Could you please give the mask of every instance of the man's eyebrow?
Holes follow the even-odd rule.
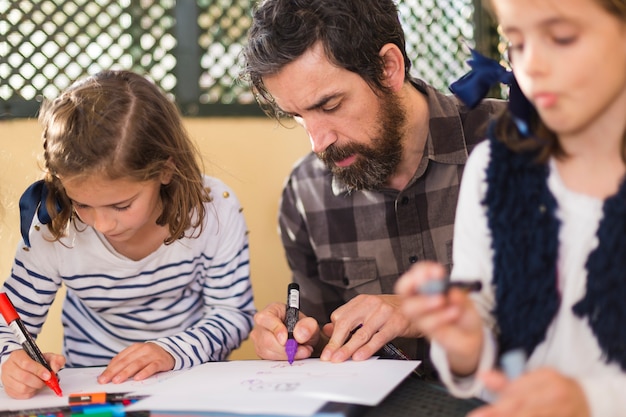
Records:
[[[308,107],[304,109],[308,111],[309,111],[321,108],[322,107],[332,100],[339,96],[338,92],[333,94],[327,95],[322,97],[315,103]]]

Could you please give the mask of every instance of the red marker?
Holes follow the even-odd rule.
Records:
[[[45,367],[50,371],[51,377],[45,383],[54,391],[57,396],[62,396],[62,392],[57,377],[46,360],[30,334],[25,327],[13,305],[6,293],[0,293],[0,312],[24,349],[31,358]]]

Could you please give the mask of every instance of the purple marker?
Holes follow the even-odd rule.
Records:
[[[299,285],[295,283],[289,283],[288,289],[285,324],[288,332],[288,338],[285,345],[285,350],[289,364],[292,364],[294,360],[298,345],[293,336],[293,331],[298,320],[299,312],[299,300],[300,296],[299,291]]]

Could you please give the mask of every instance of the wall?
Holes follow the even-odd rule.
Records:
[[[242,204],[250,233],[251,275],[256,307],[260,309],[273,301],[283,301],[290,275],[277,231],[277,211],[282,185],[294,162],[311,150],[302,128],[285,128],[268,118],[184,119],[191,137],[196,140],[204,158],[205,173],[220,178],[234,190]],[[0,282],[4,280],[10,273],[14,253],[19,241],[19,221],[18,200],[21,193],[30,183],[40,178],[41,130],[36,120],[0,121],[0,201],[3,209],[0,215]],[[61,295],[55,301],[37,342],[43,351],[61,352],[62,328],[60,321]],[[231,355],[231,359],[257,359],[252,344],[249,340]]]

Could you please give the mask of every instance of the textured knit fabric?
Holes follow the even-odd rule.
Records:
[[[488,226],[492,233],[494,253],[494,269],[493,284],[496,290],[495,311],[499,329],[499,345],[502,353],[522,346],[529,355],[544,338],[560,303],[557,282],[558,235],[559,221],[555,216],[556,202],[547,185],[548,165],[535,163],[536,153],[512,151],[500,141],[491,138],[491,161],[487,173],[488,188],[485,203],[488,208]],[[626,283],[623,273],[626,268],[626,185],[622,184],[618,193],[604,202],[604,215],[597,234],[599,245],[589,256],[585,267],[588,274],[585,298],[574,306],[574,313],[587,318],[607,361],[615,361],[626,371],[626,325]]]
[[[485,199],[485,204],[488,208],[488,226],[492,233],[494,253],[494,273],[493,282],[496,293],[495,312],[499,328],[499,345],[502,352],[522,347],[528,355],[545,337],[546,331],[558,308],[560,300],[556,283],[557,279],[556,261],[558,254],[558,234],[559,222],[555,217],[556,201],[548,189],[546,180],[549,172],[548,165],[535,163],[536,153],[525,152],[521,153],[512,152],[507,146],[495,139],[490,139],[492,143],[491,149],[492,161],[487,171],[488,190]]]
[[[331,312],[359,294],[392,294],[395,281],[416,261],[430,259],[451,266],[453,224],[460,180],[469,153],[476,144],[485,137],[486,125],[492,114],[501,108],[502,102],[487,100],[471,111],[451,96],[442,95],[422,82],[414,80],[414,86],[427,97],[430,114],[429,132],[422,159],[413,178],[404,190],[382,189],[374,191],[357,191],[349,193],[314,154],[309,154],[296,165],[285,186],[280,207],[280,230],[288,261],[293,273],[293,280],[301,285],[301,312],[316,318],[321,323],[328,323]],[[426,359],[423,351],[418,351],[415,341],[402,346],[409,356]]]
[[[573,192],[566,188],[559,176],[553,160],[547,166],[547,187],[556,203],[555,216],[559,223],[558,236],[558,253],[556,261],[556,286],[560,303],[542,339],[532,350],[525,365],[527,371],[547,366],[577,380],[583,389],[594,417],[619,417],[626,409],[626,374],[616,362],[608,362],[587,319],[576,314],[573,309],[586,295],[588,282],[587,263],[591,253],[599,247],[598,229],[604,218],[603,209],[604,201]],[[484,202],[488,192],[487,171],[492,155],[489,143],[484,141],[473,151],[466,168],[460,193],[455,228],[454,267],[452,272],[453,280],[480,277],[483,282],[483,290],[473,298],[486,324],[485,330],[486,338],[478,371],[489,369],[497,365],[499,349],[498,342],[500,325],[494,314],[496,295],[492,282],[494,271],[494,255],[492,233],[488,225],[487,209]],[[459,380],[451,376],[444,350],[434,342],[431,354],[440,376],[454,394],[462,396],[478,395],[487,396],[477,380],[472,377]],[[532,318],[523,316],[526,312],[520,309],[517,320],[531,328],[537,325]],[[615,327],[617,336],[624,327],[623,321]],[[516,247],[516,253],[523,257],[524,250]],[[527,234],[534,234],[537,230],[527,230]],[[516,190],[510,189],[506,195],[512,194]],[[510,218],[510,224],[516,220]]]
[[[158,344],[175,358],[175,369],[187,368],[208,361],[223,360],[247,338],[252,325],[252,317],[255,311],[249,273],[249,252],[246,225],[238,199],[229,188],[217,179],[206,177],[206,184],[211,190],[212,202],[206,204],[206,217],[202,234],[196,238],[182,238],[169,245],[163,245],[141,260],[135,261],[118,254],[100,233],[81,223],[69,226],[69,235],[60,242],[46,241],[47,228],[34,219],[30,232],[31,248],[24,248],[22,243],[18,249],[11,275],[6,281],[3,289],[12,301],[29,331],[35,335],[39,334],[58,289],[64,284],[67,290],[62,313],[64,333],[63,353],[66,357],[68,366],[86,366],[107,365],[111,358],[132,343],[148,341]],[[10,330],[4,323],[0,323],[0,351],[3,356],[20,347]]]

